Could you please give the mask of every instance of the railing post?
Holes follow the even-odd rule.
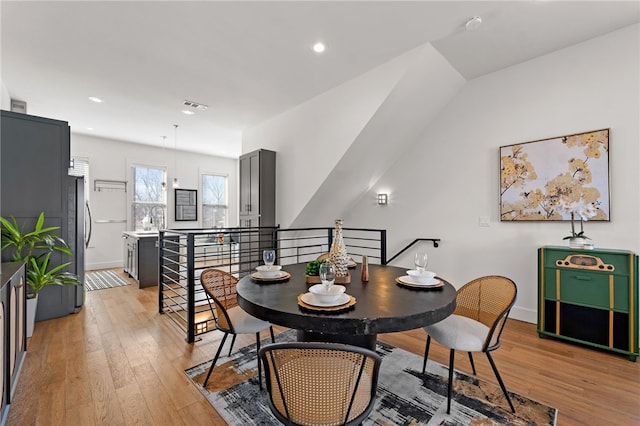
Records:
[[[164,307],[164,289],[163,270],[164,264],[163,260],[164,236],[164,231],[160,230],[158,240],[158,293],[159,313],[164,313],[163,305]]]
[[[386,265],[387,263],[387,245],[386,230],[382,229],[384,230],[380,230],[381,251],[380,258],[381,265]]]
[[[328,247],[328,251],[330,251],[333,241],[333,228],[327,228],[327,233]]]
[[[188,292],[187,301],[187,342],[191,343],[195,341],[195,273],[194,256],[195,252],[194,247],[194,242],[195,238],[193,233],[187,233],[187,288]]]

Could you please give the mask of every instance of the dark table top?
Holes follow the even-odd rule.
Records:
[[[283,282],[256,282],[248,276],[243,277],[237,285],[238,302],[241,308],[256,317],[275,324],[295,329],[318,333],[361,335],[370,335],[414,329],[437,322],[447,317],[455,310],[456,289],[443,279],[444,286],[437,289],[413,289],[402,287],[396,283],[395,278],[406,275],[406,269],[389,266],[369,265],[370,280],[364,284],[360,279],[361,265],[351,270],[351,282],[345,285],[346,293],[356,297],[356,303],[350,310],[337,313],[329,313],[305,310],[298,305],[297,298],[299,294],[305,293],[312,284],[306,284],[304,274],[306,264],[284,265],[283,270],[291,273],[291,279]]]

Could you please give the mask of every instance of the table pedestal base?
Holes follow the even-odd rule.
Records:
[[[303,342],[316,342],[339,343],[352,345],[366,348],[375,351],[377,336],[376,334],[370,335],[349,335],[333,334],[312,332],[301,330],[297,330],[297,340]]]

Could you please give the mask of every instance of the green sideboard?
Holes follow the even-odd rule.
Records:
[[[583,250],[559,246],[546,246],[538,249],[538,320],[537,329],[540,337],[550,336],[622,354],[628,355],[631,361],[635,361],[638,355],[638,256],[630,251],[606,249]]]

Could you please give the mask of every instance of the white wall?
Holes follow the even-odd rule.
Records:
[[[639,26],[635,25],[598,38],[468,82],[457,96],[432,121],[427,121],[421,135],[409,144],[381,178],[367,187],[368,194],[340,213],[346,226],[384,228],[388,230],[389,255],[393,255],[416,237],[442,238],[440,249],[425,243],[431,258],[429,267],[458,286],[475,277],[486,274],[501,274],[511,277],[518,285],[520,295],[511,316],[532,322],[536,322],[537,288],[536,248],[545,245],[561,244],[568,227],[567,223],[499,223],[499,146],[603,128],[611,128],[610,150],[611,178],[611,222],[586,224],[586,232],[598,247],[617,248],[640,252],[640,204],[638,163],[640,156],[638,145],[640,139]],[[278,162],[279,175],[288,174],[288,182],[278,181],[278,214],[284,226],[296,220],[302,206],[294,198],[307,199],[302,189],[308,187],[314,194],[318,185],[312,150],[305,145],[305,137],[313,137],[318,117],[332,118],[332,111],[341,108],[351,87],[347,84],[337,89],[326,104],[309,103],[277,118],[278,127],[270,123],[251,132],[251,139],[266,148],[281,149],[280,157],[288,156],[286,163]],[[390,192],[390,205],[378,208],[372,200],[379,191]],[[396,140],[372,139],[369,149],[373,151]],[[411,254],[407,254],[393,264],[412,267]],[[478,227],[478,218],[485,215],[491,218],[490,227]],[[355,79],[354,83],[371,84],[370,91],[377,91],[376,82]],[[351,167],[369,167],[365,157]],[[326,217],[324,225],[331,226],[335,217]],[[343,185],[351,184],[348,179],[342,179]],[[319,174],[326,177],[326,169]]]
[[[246,153],[259,148],[271,149],[277,152],[276,159],[277,165],[276,222],[285,228],[291,226],[305,206],[314,195],[377,110],[414,59],[417,50],[414,50],[349,82],[335,88],[281,115],[275,117],[258,126],[243,133],[242,152]]]
[[[565,244],[562,239],[568,232],[568,223],[508,223],[499,221],[499,146],[603,128],[611,128],[610,149],[611,183],[611,222],[589,222],[585,230],[597,247],[617,248],[640,252],[640,210],[638,161],[640,157],[638,142],[640,135],[639,58],[638,25],[619,31],[471,81],[404,156],[403,160],[375,185],[391,188],[391,204],[386,208],[375,208],[364,203],[345,214],[345,222],[351,226],[383,226],[389,230],[389,252],[394,253],[415,237],[440,237],[443,241],[439,249],[429,248],[432,268],[458,285],[483,274],[503,274],[515,280],[519,288],[519,297],[513,317],[535,322],[537,309],[537,248],[544,245]],[[479,227],[478,220],[483,214],[491,217],[490,227]],[[397,263],[411,266],[411,261],[407,255]]]
[[[73,133],[71,137],[71,156],[88,158],[90,166],[89,199],[94,209],[93,213],[94,219],[107,220],[126,218],[129,222],[125,224],[93,224],[94,237],[86,253],[86,269],[98,269],[121,266],[123,253],[121,234],[122,230],[132,230],[130,207],[132,199],[132,178],[131,166],[135,164],[164,167],[167,171],[168,179],[167,203],[168,209],[167,228],[198,228],[202,226],[201,195],[200,173],[213,173],[228,175],[229,226],[237,226],[238,172],[238,160],[179,151],[174,158],[174,149],[166,149]],[[198,221],[180,222],[174,221],[174,192],[171,186],[172,178],[177,175],[182,189],[198,189]],[[105,192],[95,193],[94,189],[94,179],[127,181],[127,193]]]
[[[348,149],[301,212],[293,223],[293,227],[313,225],[321,226],[326,224],[326,217],[344,217],[354,206],[363,201],[370,204],[375,203],[375,195],[370,192],[371,187],[398,161],[399,157],[423,133],[425,128],[464,86],[465,80],[430,44],[414,50],[414,54],[404,73],[400,76],[386,98],[374,112]]]
[[[7,110],[5,111],[10,111],[11,107],[11,104],[10,95],[4,83],[0,80],[0,109]]]

